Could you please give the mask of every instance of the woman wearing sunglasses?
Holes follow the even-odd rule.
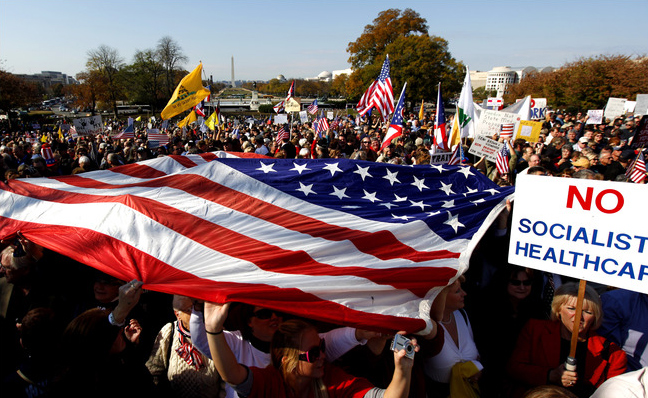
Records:
[[[224,335],[228,345],[234,355],[237,362],[247,366],[252,366],[264,368],[271,364],[270,344],[275,333],[283,321],[282,314],[271,309],[241,303],[237,310],[232,312],[232,316],[236,312],[239,316],[240,330],[225,330]],[[359,344],[364,344],[369,338],[374,337],[377,333],[351,328],[337,328],[323,334],[329,344],[326,348],[326,360],[332,362]],[[211,358],[207,338],[206,328],[202,313],[194,308],[190,322],[191,338],[194,344],[202,353]],[[237,398],[236,392],[230,385],[225,386],[226,398]]]
[[[395,369],[392,381],[386,390],[375,389],[366,379],[354,377],[325,361],[326,357],[325,351],[326,343],[319,335],[313,326],[301,320],[291,320],[282,323],[274,334],[271,345],[271,354],[272,364],[264,368],[243,366],[237,361],[224,336],[223,330],[230,304],[221,304],[205,303],[205,325],[212,357],[221,377],[232,386],[241,397],[362,397],[407,397],[409,390],[413,360],[406,357],[405,349],[394,354]],[[416,340],[411,340],[417,350]]]
[[[513,351],[517,337],[525,323],[531,318],[540,318],[544,316],[541,302],[539,298],[539,286],[541,281],[534,283],[534,273],[532,269],[515,266],[507,266],[501,268],[495,273],[491,282],[471,303],[473,311],[469,311],[475,332],[475,342],[480,353],[484,371],[483,376],[480,381],[480,386],[483,396],[495,397],[505,395],[507,387],[506,378],[506,365]]]

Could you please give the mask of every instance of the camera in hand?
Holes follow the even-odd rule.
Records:
[[[415,349],[410,339],[400,334],[396,334],[393,340],[391,347],[393,351],[397,352],[403,349],[406,351],[406,357],[413,359],[415,354]]]

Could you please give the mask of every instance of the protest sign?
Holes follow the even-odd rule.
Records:
[[[582,179],[566,179],[524,174],[517,177],[509,254],[509,262],[518,265],[648,294],[648,234],[643,224],[636,220],[638,214],[644,213],[645,186],[638,184]]]
[[[73,123],[75,128],[78,135],[84,135],[97,134],[102,132],[103,128],[102,119],[100,115],[95,116],[75,119],[74,118]]]
[[[481,114],[476,130],[476,135],[494,136],[495,134],[500,135],[501,127],[504,124],[514,123],[514,131],[517,131],[518,126],[521,119],[520,115],[515,113],[503,112],[488,110],[484,110]]]
[[[288,123],[288,119],[287,114],[278,114],[274,116],[274,124],[277,124],[282,125]]]
[[[621,98],[616,98],[610,97],[604,110],[604,117],[611,120],[617,117],[625,114],[624,105],[627,99]]]
[[[624,114],[633,113],[634,113],[636,105],[636,101],[629,101],[629,100],[624,103]]]
[[[308,122],[308,112],[304,110],[305,111],[300,111],[299,114],[301,123],[303,124],[307,122]]]
[[[637,127],[637,129],[633,137],[631,144],[632,148],[648,147],[648,115],[643,115]]]
[[[588,110],[587,116],[588,116],[586,123],[587,124],[602,124],[603,122],[603,110]]]
[[[538,140],[540,133],[542,129],[542,123],[540,122],[521,120],[515,138],[516,139],[520,138],[525,140],[525,141],[534,143]]]
[[[298,112],[301,110],[301,106],[300,101],[292,97],[285,101],[285,111],[288,112]]]
[[[501,109],[503,106],[503,98],[497,97],[491,97],[487,99],[486,104],[486,105],[488,109],[497,110]]]
[[[333,120],[334,118],[334,112],[332,111],[327,111],[327,119]]]
[[[496,162],[496,155],[498,151],[502,149],[502,145],[505,144],[492,139],[485,136],[476,136],[469,150],[469,153],[481,158],[485,156],[488,161]]]
[[[547,111],[547,102],[546,98],[532,98],[530,104],[530,118],[533,120],[545,120]]]
[[[636,101],[636,103],[634,111],[634,115],[644,115],[648,114],[648,94],[637,94]]]
[[[433,164],[447,164],[450,159],[452,156],[452,152],[436,152],[438,153],[431,154],[431,158],[430,163]]]

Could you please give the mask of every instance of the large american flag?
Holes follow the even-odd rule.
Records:
[[[160,133],[158,129],[150,129],[152,130],[147,130],[147,135],[148,141],[155,141],[160,145],[165,145],[169,142],[169,138],[168,134],[164,133]]]
[[[124,139],[133,138],[135,137],[134,130],[134,126],[133,124],[129,124],[124,130],[117,134],[114,138],[119,139]]]
[[[361,98],[356,108],[360,115],[363,116],[375,106],[381,113],[383,121],[387,121],[389,116],[394,110],[394,105],[393,90],[390,75],[390,65],[388,55],[387,55],[378,77],[368,88]]]
[[[11,238],[18,230],[31,241],[124,280],[141,279],[146,289],[186,295],[215,302],[240,301],[322,321],[371,329],[416,331],[426,327],[431,302],[439,291],[467,269],[471,252],[512,193],[512,188],[498,187],[475,169],[465,166],[406,166],[342,159],[275,159],[252,154],[253,158],[234,158],[223,152],[181,156],[167,156],[104,170],[54,178],[20,179],[0,184],[0,239]]]

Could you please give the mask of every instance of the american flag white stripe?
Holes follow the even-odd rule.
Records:
[[[430,301],[437,291],[466,267],[472,241],[463,238],[446,242],[423,222],[391,223],[368,219],[318,205],[272,187],[241,170],[274,165],[274,158],[208,161],[230,155],[218,153],[157,158],[142,164],[54,179],[11,181],[9,187],[0,184],[0,200],[10,205],[0,209],[0,235],[6,236],[20,229],[29,239],[80,261],[121,277],[143,279],[149,288],[211,300],[237,300],[309,316],[316,314],[318,319],[358,326],[414,330],[423,327]],[[334,166],[332,162],[305,161],[311,167]],[[142,170],[148,171],[149,178],[134,177]],[[488,225],[484,223],[477,232],[479,237]],[[295,161],[281,163],[292,168]],[[490,222],[496,213],[489,210]],[[96,250],[83,250],[91,244]]]

